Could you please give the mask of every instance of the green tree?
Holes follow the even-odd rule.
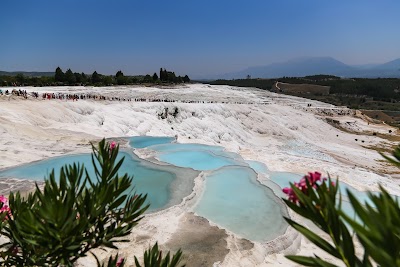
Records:
[[[153,80],[154,82],[158,81],[158,77],[156,73],[154,73],[153,76]]]
[[[172,83],[175,82],[176,82],[176,77],[174,72],[167,72],[167,81]]]
[[[183,78],[183,82],[188,83],[190,82],[190,77],[189,79],[188,75],[185,75]]]
[[[147,83],[149,83],[153,81],[152,75],[151,77],[148,73],[144,78],[143,81]]]
[[[7,237],[10,241],[0,246],[3,250],[0,256],[0,262],[2,266],[73,266],[78,259],[85,256],[94,248],[103,247],[116,248],[115,242],[128,242],[125,238],[142,218],[145,211],[148,207],[145,203],[146,195],[136,195],[131,192],[132,177],[125,174],[121,176],[118,171],[124,159],[117,159],[119,147],[114,143],[108,143],[103,139],[96,148],[92,145],[93,150],[92,159],[95,177],[90,177],[85,167],[79,164],[67,165],[63,166],[59,172],[59,182],[53,169],[45,182],[44,189],[40,190],[37,185],[35,192],[31,193],[26,197],[22,197],[19,193],[10,193],[9,202],[9,208],[3,207],[4,197],[0,200],[0,224],[1,234]],[[151,258],[149,267],[170,267],[177,266],[181,255],[180,251],[170,259],[168,254],[164,259],[156,244],[145,256],[145,262]],[[123,266],[123,261],[117,264],[117,260],[110,257],[108,266]]]
[[[65,74],[65,82],[66,82],[70,85],[72,85],[76,83],[76,78],[74,74],[71,70],[72,69],[68,69]]]
[[[19,82],[17,83],[21,85],[24,84],[25,80],[26,80],[23,74],[21,73],[20,73],[16,75],[16,81]]]
[[[57,67],[55,73],[55,81],[58,82],[64,82],[64,74],[60,67]]]
[[[98,84],[102,82],[101,76],[95,71],[94,71],[91,77],[91,82],[94,84]]]
[[[123,71],[118,71],[116,74],[116,80],[118,85],[126,85],[128,82],[128,77],[124,76],[125,75],[121,72]]]
[[[86,75],[85,75],[82,71],[81,76],[82,81],[80,82],[85,83],[88,81],[86,80],[88,80]]]
[[[124,76],[124,75],[120,69],[116,74],[116,78],[123,76]]]
[[[103,76],[102,81],[103,84],[107,86],[110,85],[114,84],[113,83],[113,77],[111,76]]]
[[[165,77],[164,72],[162,68],[160,68],[160,72],[159,76],[161,81],[164,81],[165,79]]]
[[[74,74],[76,83],[82,83],[82,77],[80,73],[75,72]]]

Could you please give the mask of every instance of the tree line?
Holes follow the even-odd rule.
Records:
[[[15,76],[9,75],[0,75],[0,86],[55,86],[72,85],[95,86],[127,85],[142,84],[142,83],[161,84],[165,83],[169,84],[188,83],[191,81],[188,75],[183,76],[176,76],[175,73],[161,68],[158,76],[157,73],[144,75],[131,76],[127,76],[120,70],[114,75],[104,75],[94,71],[91,75],[83,73],[73,72],[70,68],[65,72],[59,67],[57,67],[53,77],[42,76],[40,77],[34,77],[26,76],[20,73]]]

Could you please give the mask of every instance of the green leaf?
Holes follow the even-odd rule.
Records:
[[[317,258],[311,257],[301,256],[287,255],[285,257],[291,260],[304,266],[314,266],[333,267],[337,267],[337,266]]]
[[[313,243],[336,258],[341,258],[341,256],[338,252],[332,245],[316,234],[303,226],[297,223],[290,219],[286,218],[285,219],[288,223],[290,225],[295,229],[302,234]]]

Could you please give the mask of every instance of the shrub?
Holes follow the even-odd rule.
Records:
[[[148,205],[144,205],[147,195],[136,195],[129,191],[133,178],[126,174],[119,176],[118,171],[124,159],[117,161],[119,146],[114,143],[107,143],[104,139],[99,143],[97,148],[93,146],[92,161],[95,172],[95,177],[90,177],[85,167],[79,164],[65,165],[59,172],[59,181],[57,181],[54,169],[50,174],[41,191],[36,184],[36,190],[25,198],[18,193],[11,193],[9,197],[9,206],[11,213],[7,209],[4,198],[1,199],[0,220],[1,234],[9,239],[7,243],[1,245],[2,250],[0,260],[1,266],[72,266],[79,258],[87,255],[92,249],[101,247],[116,248],[115,243],[128,241],[126,237],[143,217]],[[149,266],[177,266],[181,255],[180,251],[173,257],[174,261],[169,262],[169,252],[167,258],[163,260],[161,252],[157,249],[146,252],[152,257],[161,258],[167,265],[158,265],[153,260]],[[111,256],[108,261],[108,266],[124,266],[124,260],[116,260]]]
[[[373,205],[366,203],[360,203],[351,192],[347,190],[350,202],[357,218],[351,218],[341,209],[341,196],[339,192],[339,182],[333,183],[330,178],[321,180],[318,172],[304,177],[299,183],[291,184],[291,188],[285,188],[284,192],[290,197],[284,200],[288,207],[301,216],[310,220],[322,231],[328,235],[329,242],[306,227],[288,218],[285,218],[288,223],[313,243],[326,252],[340,260],[348,267],[363,266],[400,266],[400,207],[397,198],[393,197],[381,186],[379,195],[375,195],[370,192],[369,197]],[[337,266],[322,259],[314,253],[313,257],[298,256],[292,255],[286,257],[297,263],[307,266]],[[388,160],[400,168],[400,145],[393,153],[393,157],[383,156]],[[362,257],[358,257],[355,252],[354,240],[353,233],[364,248]]]

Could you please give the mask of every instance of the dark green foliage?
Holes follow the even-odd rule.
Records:
[[[348,189],[347,194],[357,218],[350,218],[341,208],[341,196],[337,197],[339,185],[333,186],[329,178],[329,182],[312,188],[307,181],[307,192],[300,191],[294,184],[290,185],[299,200],[298,204],[284,199],[290,209],[313,222],[318,228],[329,236],[329,242],[316,233],[286,217],[288,223],[313,243],[323,250],[342,261],[345,266],[352,267],[387,266],[400,266],[400,208],[398,199],[392,196],[382,187],[377,195],[370,193],[368,197],[372,204],[359,202]],[[323,260],[314,254],[314,257],[296,256],[286,256],[291,260],[305,266],[337,266]],[[400,168],[400,145],[392,154],[394,158],[383,156],[388,160]],[[364,249],[362,257],[356,256],[353,240],[354,234],[361,243]],[[347,226],[351,226],[352,234]]]
[[[133,179],[127,175],[119,176],[117,172],[124,159],[117,161],[118,147],[111,149],[104,139],[99,144],[98,148],[93,147],[92,163],[95,169],[95,177],[89,177],[85,167],[78,164],[68,165],[61,168],[59,175],[60,179],[57,184],[54,169],[46,180],[43,191],[38,188],[26,198],[22,198],[19,193],[10,193],[9,202],[12,213],[3,227],[1,234],[9,238],[9,242],[0,246],[8,250],[3,255],[2,266],[54,266],[58,265],[71,266],[80,257],[84,256],[92,249],[101,246],[115,248],[114,241],[123,242],[128,240],[123,239],[141,219],[144,212],[149,206],[143,206],[147,196],[133,195],[128,191]]]
[[[337,209],[340,205],[340,200],[337,204],[337,196],[339,184],[333,185],[330,179],[327,183],[323,183],[315,189],[307,182],[307,192],[304,193],[291,183],[291,187],[295,192],[300,204],[296,204],[288,200],[284,200],[288,207],[303,217],[312,221],[316,226],[330,237],[331,242],[327,241],[318,234],[299,224],[289,218],[284,218],[292,227],[304,235],[308,239],[320,248],[335,257],[343,261],[346,266],[372,266],[368,258],[364,258],[360,259],[355,256],[355,251],[353,241],[350,233],[346,226],[344,221]],[[300,264],[307,266],[335,266],[317,257],[288,256],[288,258]]]
[[[95,70],[91,76],[91,80],[92,84],[97,84],[102,82],[101,76],[100,76]]]
[[[276,82],[275,80],[265,79],[239,79],[235,80],[218,80],[210,82],[210,84],[217,85],[227,85],[243,87],[252,87],[262,89],[270,90],[275,83]]]
[[[116,76],[115,74],[116,78],[123,76],[124,76],[124,75],[120,69],[116,74]]]
[[[86,73],[85,75],[82,71],[81,75],[82,83],[86,83],[87,82],[87,78]]]
[[[167,72],[164,68],[164,71],[161,67],[160,69],[160,80],[162,81],[166,81],[167,79],[167,75],[168,77]]]
[[[70,85],[72,85],[76,83],[76,78],[72,71],[70,70],[72,69],[68,69],[65,74],[65,82],[66,82]]]
[[[130,85],[144,82],[147,83],[155,83],[159,84],[161,81],[165,83],[177,83],[190,82],[189,76],[182,77],[180,76],[176,77],[175,73],[160,69],[160,79],[155,72],[153,75],[137,76],[125,76],[121,70],[118,71],[115,76],[102,75],[96,71],[89,77],[83,73],[73,73],[71,69],[68,69],[64,74],[60,67],[57,68],[54,74],[44,73],[46,75],[38,77],[30,75],[35,73],[26,73],[30,76],[19,73],[15,74],[11,72],[9,76],[7,72],[0,72],[0,86],[51,86],[74,85],[84,85],[107,86],[111,86],[116,84],[121,85]],[[48,77],[49,74],[53,77]]]
[[[129,189],[133,178],[127,175],[119,176],[117,172],[122,164],[124,159],[117,161],[119,147],[108,143],[103,139],[96,149],[93,145],[92,163],[95,171],[95,177],[89,177],[87,172],[83,165],[75,164],[62,167],[59,174],[60,180],[56,182],[54,169],[48,178],[42,191],[36,186],[35,192],[29,194],[26,198],[22,198],[19,193],[11,193],[9,199],[12,216],[5,212],[0,213],[0,226],[1,234],[9,238],[9,242],[0,246],[3,250],[0,254],[0,260],[1,266],[72,266],[77,259],[86,255],[92,248],[103,247],[116,248],[113,242],[123,242],[127,241],[124,237],[131,233],[132,228],[143,218],[143,214],[149,206],[143,206],[147,196],[133,195]],[[180,249],[171,259],[169,251],[164,259],[156,244],[151,250],[147,251],[144,257],[145,267],[173,267],[177,266],[182,255]],[[111,256],[102,265],[94,254],[99,267],[123,267],[126,259]],[[0,210],[4,204],[0,201]],[[139,263],[135,257],[136,265]]]
[[[83,79],[81,75],[81,74],[75,72],[74,74],[76,83],[80,83],[79,84],[83,83]]]
[[[98,267],[124,267],[125,265],[125,259],[121,258],[120,259],[118,253],[115,257],[111,256],[109,258],[106,264],[104,263],[101,264],[98,259],[97,260],[96,258]]]
[[[120,71],[118,72],[117,73],[116,78],[118,86],[119,85],[124,85],[128,84],[128,77],[124,76],[122,72]]]
[[[175,72],[168,71],[165,69],[160,68],[160,81],[168,83],[175,83],[190,82],[190,80],[188,76],[186,74],[184,78],[180,77],[181,76],[177,77],[175,74]],[[153,74],[153,78],[154,80],[154,76]]]
[[[101,85],[103,85],[108,86],[113,84],[113,77],[111,76],[102,76]],[[122,77],[123,79],[123,76]]]
[[[188,75],[185,75],[183,78],[183,82],[187,83],[190,82],[190,77],[189,79]]]
[[[335,76],[327,75],[315,75],[303,77],[284,77],[276,79],[247,79],[225,80],[218,80],[207,83],[218,85],[227,85],[243,87],[252,87],[269,90],[275,90],[274,85],[276,81],[293,84],[310,84],[330,87],[330,94],[326,96],[315,94],[301,94],[301,97],[313,99],[340,106],[346,106],[353,108],[379,110],[396,110],[400,111],[400,106],[398,103],[400,100],[400,79],[393,78],[377,79],[356,78],[352,79],[343,79]],[[290,94],[296,95],[294,92]]]
[[[24,84],[25,80],[25,78],[23,74],[17,74],[16,77],[16,79],[19,84]]]
[[[163,258],[162,253],[163,252],[158,249],[158,245],[157,243],[151,248],[150,248],[145,252],[143,262],[143,267],[175,267],[179,264],[182,254],[181,250],[179,250],[176,254],[172,256],[172,259],[170,256],[170,252],[168,252],[166,256]],[[137,258],[135,256],[135,263],[136,267],[142,267],[139,262]],[[183,267],[186,265],[180,265]]]
[[[373,206],[367,203],[360,203],[350,191],[347,191],[351,204],[354,208],[356,215],[360,218],[361,222],[352,219],[342,212],[341,214],[354,230],[365,250],[365,254],[369,255],[379,266],[400,266],[400,208],[398,200],[389,195],[387,191],[382,187],[380,187],[380,193],[378,196],[369,193],[369,198],[373,204]]]
[[[153,81],[157,81],[158,79],[158,77],[156,73],[154,73],[153,76]]]
[[[152,76],[151,76],[148,74],[144,77],[143,82],[148,83],[152,82],[153,80]]]
[[[55,81],[58,82],[64,82],[64,74],[60,67],[57,67],[55,73]]]

